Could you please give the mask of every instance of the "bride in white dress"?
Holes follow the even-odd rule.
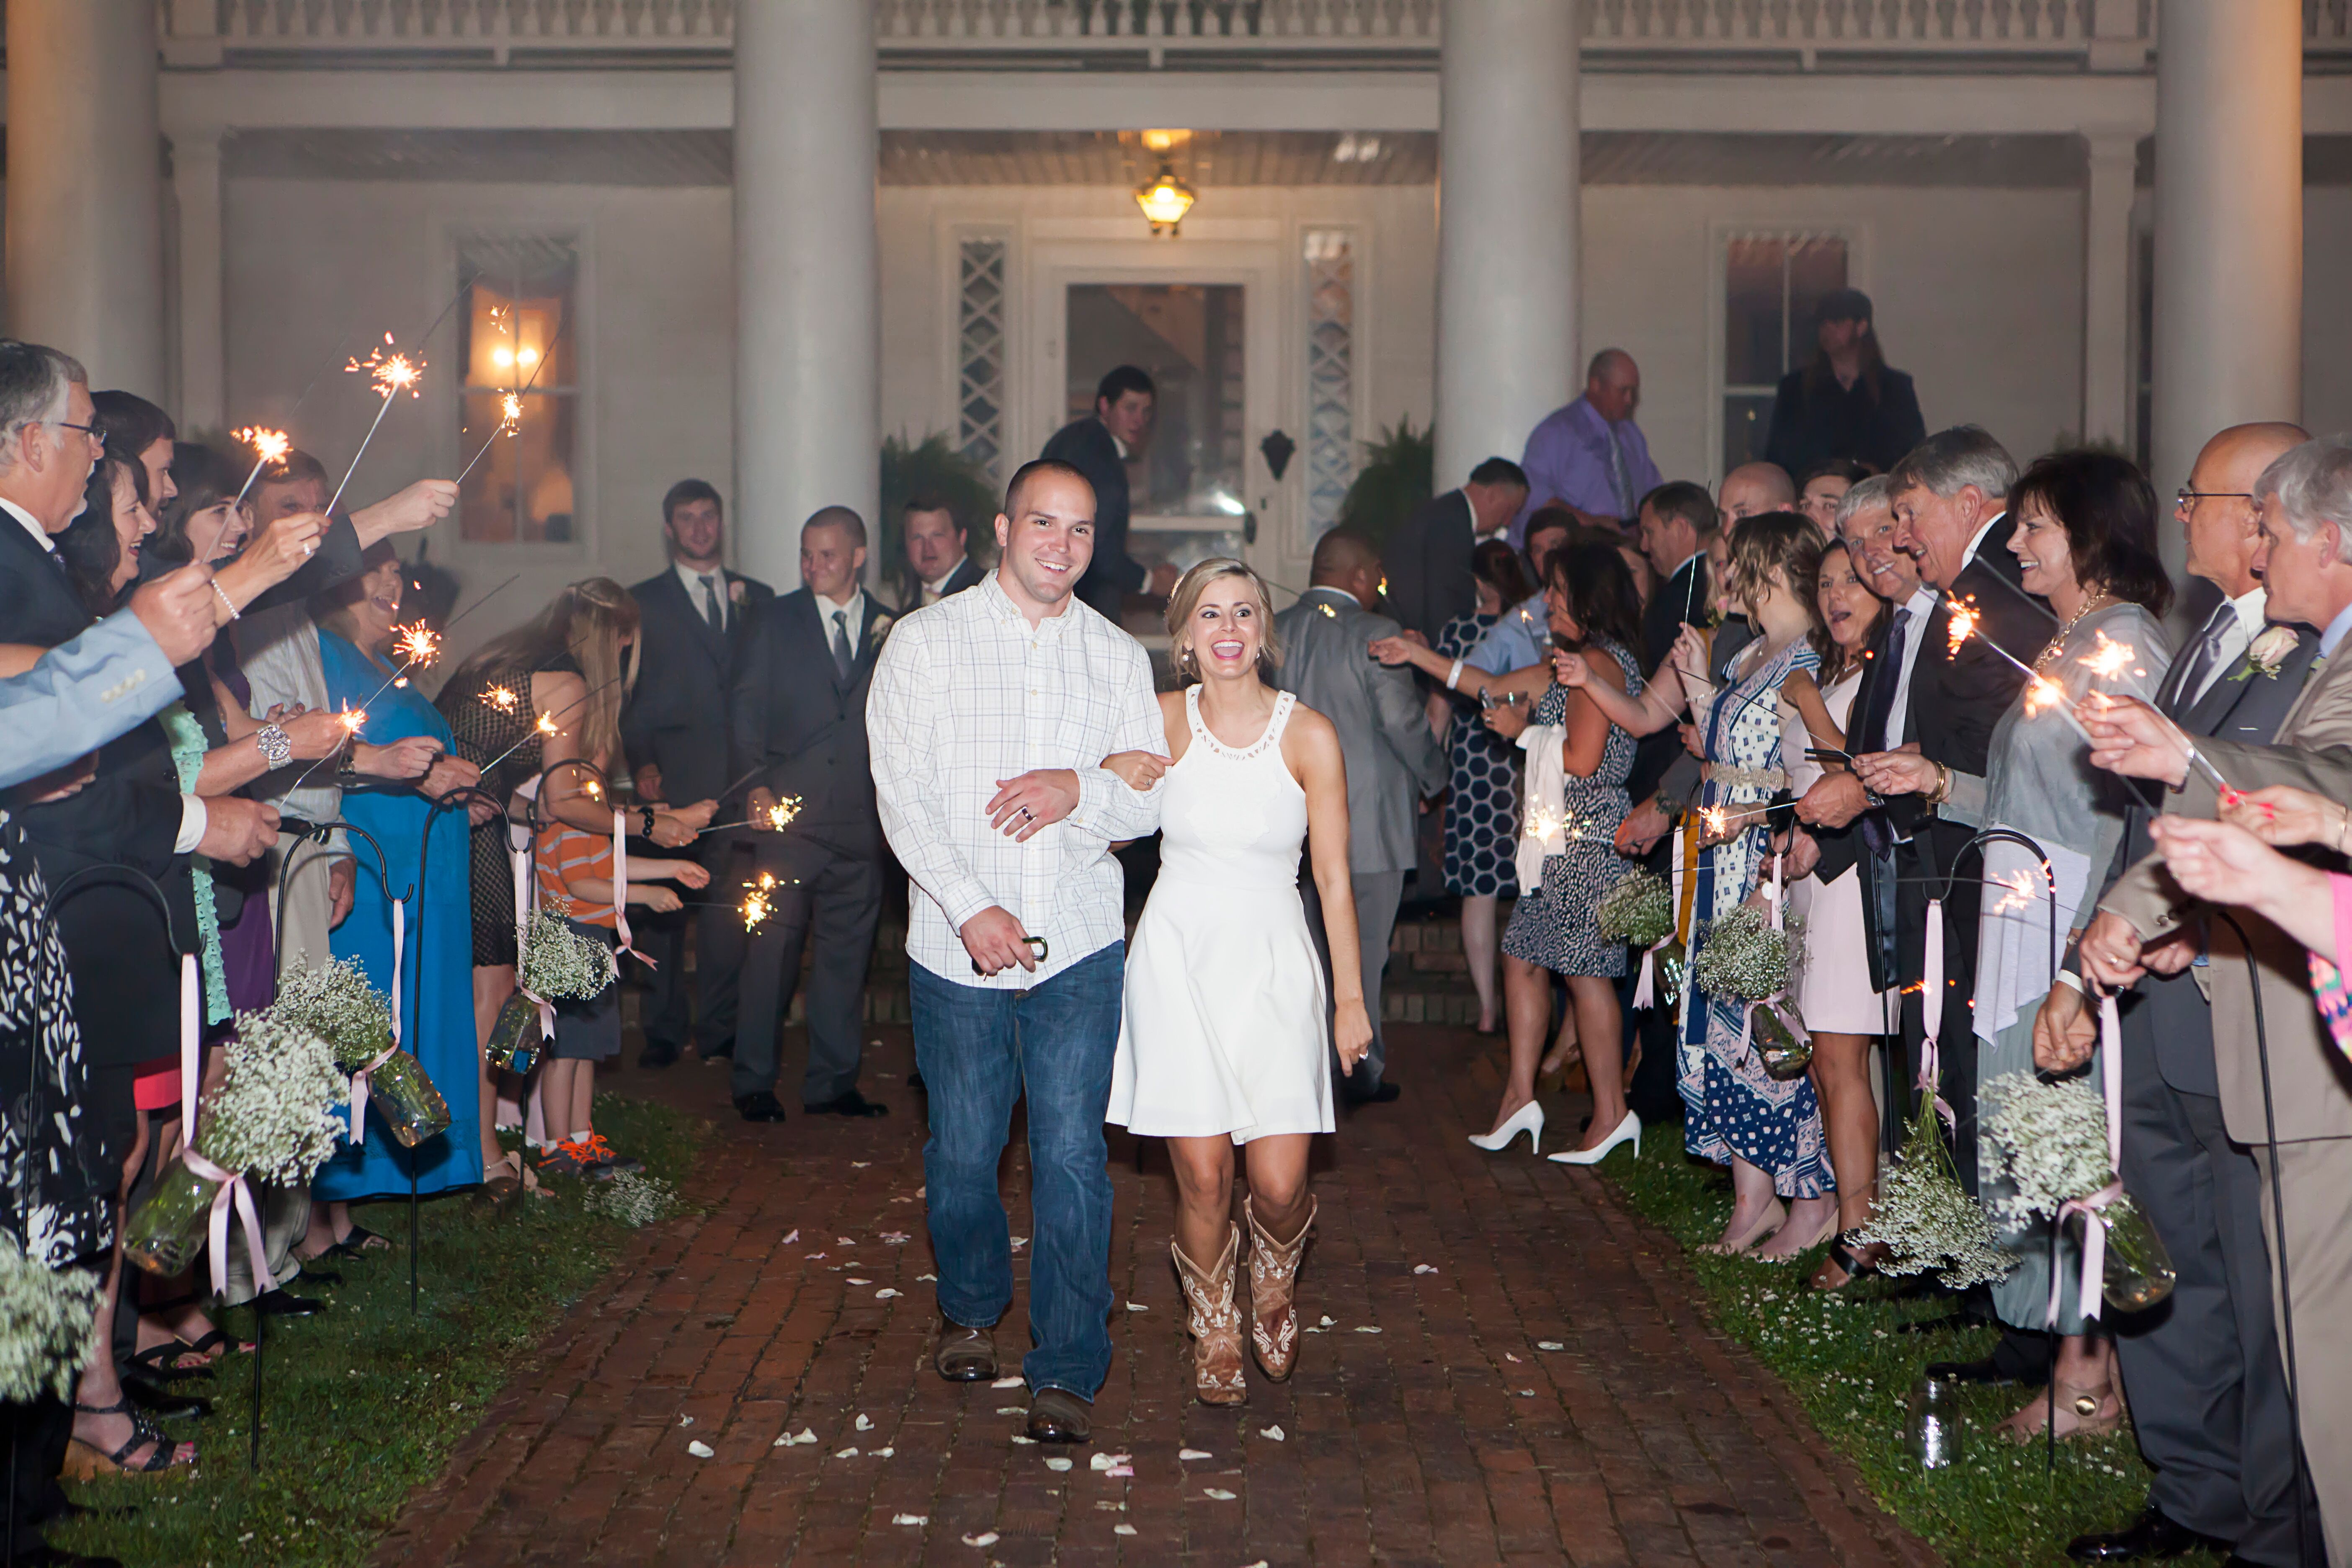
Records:
[[[1352,953],[1358,942],[1347,863],[1349,827],[1344,763],[1334,726],[1265,680],[1279,661],[1266,584],[1244,563],[1221,557],[1194,565],[1175,586],[1168,612],[1172,657],[1186,689],[1160,695],[1169,760],[1127,752],[1104,763],[1140,790],[1163,773],[1161,868],[1132,940],[1108,1121],[1167,1141],[1177,1178],[1179,1210],[1171,1249],[1187,1301],[1197,1396],[1207,1405],[1237,1405],[1246,1396],[1235,1278],[1240,1233],[1230,1214],[1235,1147],[1244,1150],[1251,1273],[1250,1342],[1263,1373],[1278,1382],[1291,1375],[1299,1341],[1294,1286],[1316,1206],[1307,1184],[1311,1136],[1334,1130],[1330,1056],[1349,1069],[1369,1047],[1371,1029],[1354,966],[1337,966],[1330,1010],[1297,886],[1303,842],[1310,837],[1329,951]]]

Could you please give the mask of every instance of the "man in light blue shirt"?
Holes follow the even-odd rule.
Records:
[[[1492,675],[1505,675],[1548,658],[1551,638],[1547,601],[1540,588],[1535,595],[1507,610],[1465,658],[1465,664]],[[1527,550],[1536,580],[1540,584],[1550,555],[1567,542],[1569,529],[1549,518],[1528,540]]]
[[[44,656],[28,671],[0,681],[0,789],[65,768],[153,716],[184,695],[173,671],[205,650],[215,634],[210,568],[193,564],[140,588],[128,606]]]
[[[1514,544],[1522,542],[1527,521],[1535,510],[1551,502],[1569,506],[1589,525],[1628,526],[1638,514],[1640,500],[1661,483],[1661,477],[1633,417],[1640,398],[1640,374],[1634,361],[1621,349],[1604,349],[1591,360],[1584,395],[1544,418],[1530,435],[1521,461],[1529,487],[1528,497],[1509,531]]]

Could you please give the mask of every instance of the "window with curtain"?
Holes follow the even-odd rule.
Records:
[[[1723,472],[1764,456],[1778,381],[1785,374],[1807,363],[1814,353],[1814,313],[1822,298],[1848,286],[1848,241],[1843,236],[1800,233],[1735,234],[1726,242],[1723,378]]]
[[[470,544],[566,544],[582,537],[576,494],[581,395],[576,315],[579,271],[577,246],[570,237],[504,237],[468,239],[459,246],[459,279],[467,282],[458,331],[464,381],[460,402],[461,460],[474,464],[462,481],[459,509],[461,537]]]

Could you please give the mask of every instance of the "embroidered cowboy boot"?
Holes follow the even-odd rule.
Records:
[[[1255,1219],[1249,1198],[1244,1198],[1244,1213],[1254,1239],[1250,1265],[1252,1294],[1252,1344],[1258,1363],[1268,1379],[1285,1382],[1295,1368],[1299,1330],[1295,1304],[1296,1280],[1318,1207],[1311,1196],[1308,1215],[1290,1241],[1279,1242]]]
[[[1188,1330],[1194,1341],[1194,1376],[1196,1394],[1204,1405],[1229,1405],[1244,1404],[1246,1394],[1243,1361],[1241,1315],[1234,1299],[1240,1229],[1229,1226],[1228,1238],[1215,1268],[1207,1270],[1192,1261],[1171,1239],[1171,1249],[1188,1307]]]

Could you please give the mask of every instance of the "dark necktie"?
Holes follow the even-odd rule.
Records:
[[[2178,718],[2196,704],[2206,682],[2221,660],[2221,648],[2230,627],[2237,622],[2234,606],[2226,600],[2214,610],[2193,653],[2179,662],[2161,706],[2168,716]]]
[[[1617,426],[1604,421],[1604,429],[1609,450],[1610,480],[1620,517],[1633,517],[1637,510],[1628,468]]]
[[[854,656],[847,631],[846,621],[847,610],[835,610],[832,617],[834,625],[831,646],[834,660],[842,681],[845,683],[849,680],[854,664]]]
[[[703,594],[703,612],[709,626],[715,631],[724,632],[724,614],[715,585],[715,574],[706,574],[698,575]]]
[[[1888,732],[1897,688],[1900,684],[1907,626],[1912,613],[1907,607],[1895,611],[1880,658],[1882,662],[1873,683],[1869,704],[1859,734],[1862,743],[1856,750],[1891,749],[1900,743],[1900,738]]]

